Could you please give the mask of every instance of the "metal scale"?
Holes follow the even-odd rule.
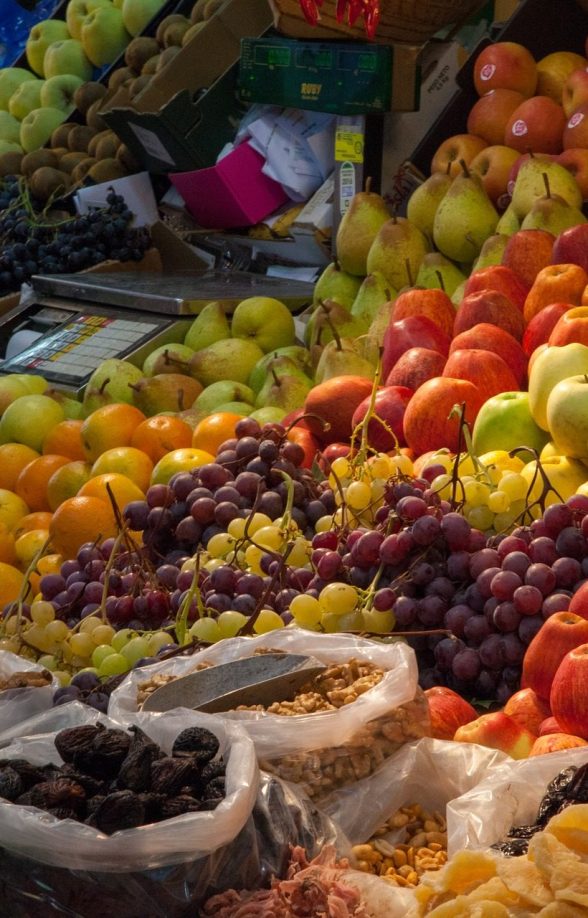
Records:
[[[200,274],[192,272],[183,274],[119,273],[34,276],[31,280],[32,297],[0,318],[0,374],[30,373],[44,376],[52,387],[80,395],[97,365],[109,358],[125,359],[139,366],[153,349],[161,345],[182,341],[192,320],[209,301],[222,300],[230,311],[243,299],[253,296],[268,296],[281,300],[295,313],[312,301],[313,284],[239,272],[206,271]],[[29,340],[36,334],[38,338],[23,349],[18,348],[18,340]]]

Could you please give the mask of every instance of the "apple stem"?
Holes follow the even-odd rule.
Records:
[[[551,199],[551,194],[550,187],[549,178],[547,173],[543,172],[542,175],[546,191],[546,196]]]
[[[414,280],[411,268],[410,258],[405,258],[405,265],[408,281],[408,285],[413,288],[414,285]]]
[[[274,384],[279,387],[281,383],[280,379],[276,373],[275,369],[271,366],[270,367],[270,372],[274,380]]]
[[[110,377],[109,377],[104,380],[104,381],[100,387],[99,386],[98,393],[101,395],[103,395],[107,385],[109,384],[111,380]]]
[[[463,171],[464,176],[467,178],[471,177],[471,174],[467,164],[465,160],[463,158],[459,160],[459,163]]]
[[[372,177],[368,176],[366,179],[364,188],[365,192],[369,194],[371,191]]]
[[[445,286],[442,274],[439,270],[436,270],[435,273],[439,282],[439,286],[443,292],[446,292]]]

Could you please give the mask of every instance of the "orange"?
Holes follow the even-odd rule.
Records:
[[[93,412],[82,422],[81,434],[85,460],[94,462],[103,452],[114,447],[130,445],[133,432],[138,425],[146,419],[145,415],[135,406],[124,403],[114,403],[97,409]]]
[[[23,573],[12,565],[0,561],[0,607],[17,599],[19,595],[23,582]]]
[[[48,511],[52,509],[48,501],[47,492],[47,484],[54,472],[70,461],[68,457],[50,454],[38,457],[28,464],[19,474],[15,487],[15,493],[24,500],[32,511]]]
[[[45,454],[57,454],[67,456],[72,460],[83,460],[85,457],[82,445],[81,430],[83,421],[78,419],[66,419],[53,427],[46,435],[42,445],[42,452]]]
[[[13,530],[13,535],[16,540],[26,532],[37,529],[48,529],[52,518],[52,512],[38,511],[26,515],[17,523]]]
[[[18,476],[24,467],[34,459],[39,457],[39,453],[35,450],[23,444],[15,443],[7,443],[0,446],[0,488],[4,488],[13,491]]]
[[[37,563],[36,568],[37,573],[41,577],[47,574],[59,573],[64,558],[59,554],[53,553],[42,556]]]
[[[80,489],[91,477],[91,467],[89,463],[79,460],[74,460],[57,469],[50,478],[47,485],[47,498],[50,508],[54,511],[64,500],[76,495]]]
[[[15,541],[14,535],[7,530],[6,527],[0,524],[0,561],[9,564],[14,564],[16,560]]]
[[[107,503],[111,508],[111,501],[108,491],[107,486],[111,489],[113,497],[118,507],[122,511],[128,502],[145,499],[145,494],[135,483],[125,476],[114,472],[110,472],[92,478],[83,485],[78,493],[79,496],[97,498]]]
[[[34,557],[47,543],[49,539],[49,534],[48,530],[42,529],[29,531],[25,533],[15,541],[16,565],[23,571],[27,569]]]
[[[237,422],[242,420],[242,416],[229,412],[216,412],[209,415],[199,422],[193,432],[192,441],[192,447],[205,450],[210,453],[215,454],[222,442],[235,436],[234,429]]]
[[[146,453],[132,446],[122,446],[109,449],[97,459],[91,470],[92,476],[113,472],[119,473],[131,479],[142,491],[146,491],[149,486],[154,463]]]
[[[59,552],[65,560],[75,558],[78,550],[83,543],[88,542],[100,541],[116,535],[117,529],[114,514],[110,505],[97,497],[83,496],[78,495],[63,502],[53,515],[50,527],[51,544],[55,552]]]
[[[136,427],[131,438],[131,445],[147,454],[154,463],[158,462],[164,455],[176,449],[190,447],[192,443],[192,428],[184,421],[177,417],[165,415],[158,415],[147,419]]]

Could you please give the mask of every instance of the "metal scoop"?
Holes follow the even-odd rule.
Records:
[[[281,653],[269,653],[246,658],[200,670],[174,680],[162,686],[149,695],[143,706],[142,711],[162,713],[177,707],[184,707],[211,713],[225,712],[238,706],[260,704],[266,707],[276,701],[290,700],[295,694],[297,689],[310,679],[324,671],[327,666],[315,658],[304,655]]]

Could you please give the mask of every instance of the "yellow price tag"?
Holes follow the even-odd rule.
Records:
[[[342,162],[363,163],[364,141],[363,134],[347,130],[342,129],[336,131],[335,142],[335,161]]]

